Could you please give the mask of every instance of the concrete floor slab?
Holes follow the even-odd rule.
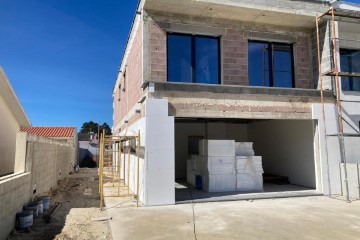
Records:
[[[119,239],[195,239],[193,215],[195,222],[195,232],[198,240],[225,239],[331,239],[359,239],[360,233],[360,201],[349,203],[341,200],[333,199],[323,196],[310,197],[271,199],[247,201],[217,202],[173,205],[167,206],[135,208],[133,200],[129,199],[124,203],[124,199],[116,198],[106,199],[107,211],[114,218],[111,222],[112,235],[114,240]]]
[[[176,203],[189,203],[194,202],[198,203],[203,202],[226,201],[262,199],[280,198],[289,197],[319,196],[323,195],[314,189],[290,184],[264,184],[264,191],[260,192],[206,192],[202,190],[199,190],[192,186],[185,183],[176,182],[175,187],[175,197]]]

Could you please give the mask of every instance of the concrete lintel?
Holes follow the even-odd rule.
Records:
[[[235,20],[255,22],[265,24],[272,24],[285,26],[304,27],[314,26],[315,20],[315,16],[328,10],[328,6],[320,2],[308,1],[296,1],[274,0],[270,1],[266,0],[249,1],[209,0],[183,0],[179,1],[175,0],[146,0],[144,7],[145,11],[161,11],[176,14],[185,14],[189,16],[195,16],[208,17],[216,19],[222,18]]]
[[[231,94],[244,94],[273,95],[288,96],[311,97],[320,97],[320,90],[314,89],[281,88],[257,87],[246,86],[224,85],[197,84],[190,83],[178,83],[166,82],[146,81],[143,86],[145,89],[152,82],[155,86],[155,92],[160,91],[179,91],[196,93],[197,92],[222,93]],[[324,91],[324,97],[330,99],[334,99],[333,91]]]

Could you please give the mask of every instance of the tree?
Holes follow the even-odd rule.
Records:
[[[90,121],[88,122],[83,123],[79,133],[98,133],[98,129],[101,135],[102,132],[104,128],[105,130],[105,134],[107,135],[111,135],[111,130],[108,124],[105,122],[101,125],[99,127],[99,124],[92,121]]]
[[[111,130],[109,126],[105,121],[101,126],[100,124],[100,133],[104,132],[103,131],[104,128],[105,130],[105,134],[107,135],[111,135]]]

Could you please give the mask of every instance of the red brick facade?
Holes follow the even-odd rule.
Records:
[[[124,72],[118,74],[122,75],[119,87],[114,91],[114,126],[116,126],[120,123],[121,126],[125,123],[120,121],[130,120],[124,118],[140,99],[142,96],[142,89],[141,87],[143,79],[143,72],[142,65],[143,59],[142,50],[143,44],[142,39],[143,29],[141,23],[135,35],[134,41],[127,60],[127,64]],[[135,111],[132,113],[135,114]],[[130,118],[133,116],[129,116]]]

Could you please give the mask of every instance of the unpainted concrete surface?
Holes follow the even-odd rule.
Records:
[[[341,200],[320,196],[318,197],[311,197],[276,199],[249,201],[217,202],[189,204],[183,204],[168,206],[134,208],[131,202],[123,203],[121,199],[106,199],[108,213],[112,216],[111,226],[113,239],[192,239],[204,240],[217,239],[323,239],[360,239],[360,201],[349,203]],[[194,233],[193,208],[195,215],[196,239]]]

